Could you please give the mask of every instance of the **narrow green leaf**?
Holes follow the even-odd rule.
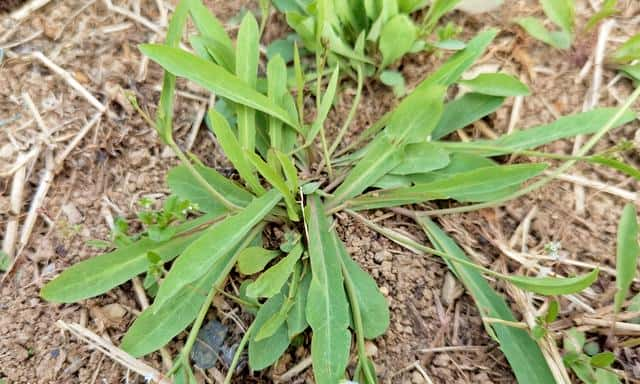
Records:
[[[545,295],[559,295],[577,293],[592,285],[597,279],[599,270],[595,269],[586,274],[573,277],[562,278],[546,277],[507,276],[507,280],[518,287],[528,291]]]
[[[246,294],[250,297],[258,298],[271,297],[279,292],[293,271],[295,266],[301,255],[303,250],[302,246],[299,242],[294,249],[285,257],[276,264],[264,272],[252,283],[247,287]]]
[[[384,68],[398,59],[408,52],[409,52],[417,37],[417,29],[412,20],[405,14],[398,14],[389,20],[382,28],[379,41],[379,49],[382,55],[382,59],[381,68]]]
[[[251,165],[244,154],[244,152],[238,140],[231,129],[226,119],[218,112],[211,108],[208,112],[211,130],[215,133],[217,139],[226,155],[241,176],[247,183],[251,190],[260,195],[265,193],[265,189],[262,186]]]
[[[435,85],[428,87],[422,87],[415,90],[403,100],[394,110],[390,118],[384,131],[384,134],[401,144],[408,143],[418,143],[427,140],[437,125],[443,111],[443,100],[446,89],[443,86]]]
[[[311,273],[308,269],[301,279],[300,284],[296,293],[295,300],[287,318],[288,336],[291,339],[305,331],[308,326],[305,313],[309,287],[311,280]]]
[[[516,23],[520,25],[527,33],[536,39],[554,47],[560,49],[568,49],[571,45],[571,36],[568,32],[562,31],[551,31],[547,30],[542,21],[533,17],[524,17],[516,20]]]
[[[612,157],[594,155],[586,158],[585,160],[590,163],[598,164],[606,166],[619,171],[640,181],[640,170],[632,165],[625,163],[625,162]]]
[[[404,151],[404,157],[401,163],[389,173],[393,175],[405,175],[419,173],[425,173],[434,170],[446,167],[449,163],[449,153],[437,144],[430,142],[425,142],[406,145]]]
[[[281,324],[279,328],[268,338],[257,341],[254,336],[250,338],[248,349],[249,353],[249,367],[253,370],[261,370],[270,366],[278,360],[286,350],[289,345],[289,340],[285,324]],[[254,329],[260,329],[264,324],[267,321],[279,311],[284,304],[285,298],[283,294],[279,293],[266,301],[260,308],[254,321]]]
[[[477,93],[467,93],[461,97],[445,104],[442,116],[432,134],[432,139],[437,140],[457,130],[465,127],[497,110],[503,104],[505,97],[493,96]]]
[[[183,199],[189,200],[193,203],[198,205],[199,209],[209,213],[219,214],[228,211],[223,205],[211,198],[211,194],[199,183],[184,165],[180,165],[170,170],[167,176],[167,184],[173,193]],[[246,206],[251,200],[251,194],[220,174],[214,169],[202,165],[194,164],[195,168],[211,186],[222,194],[234,204],[240,206]]]
[[[100,295],[142,273],[148,269],[149,265],[148,253],[152,252],[160,257],[162,262],[169,261],[182,252],[185,248],[203,233],[196,229],[206,225],[210,225],[221,217],[210,214],[180,225],[176,230],[177,235],[173,239],[159,243],[145,238],[109,253],[97,256],[73,265],[43,287],[40,293],[43,298],[51,302],[69,303]]]
[[[235,72],[239,79],[252,88],[256,87],[259,56],[259,30],[258,25],[251,12],[247,12],[243,18],[238,31],[236,54],[236,67]],[[237,106],[238,139],[243,149],[253,153],[255,146],[256,126],[254,109],[243,106]]]
[[[574,0],[540,0],[545,13],[552,21],[563,29],[570,32],[574,30],[575,6]]]
[[[324,94],[323,95],[317,115],[306,137],[306,142],[311,143],[318,134],[323,126],[334,100],[337,88],[339,77],[339,66],[336,66],[330,79]]]
[[[492,329],[502,350],[514,373],[519,384],[555,383],[554,378],[539,347],[526,331],[505,325],[494,323],[486,326]],[[478,309],[483,317],[498,318],[510,322],[517,321],[504,299],[490,287],[488,283],[477,270],[468,266],[457,264],[445,259],[445,261],[449,268],[460,280],[474,300]],[[419,217],[418,221],[436,249],[455,257],[469,261],[467,257],[457,244],[448,236],[430,219],[425,217]]]
[[[175,75],[187,78],[219,96],[223,97],[240,104],[256,109],[281,120],[296,130],[300,129],[296,121],[292,120],[288,113],[280,107],[274,104],[266,97],[220,66],[194,55],[178,49],[156,44],[145,44],[140,46],[141,52],[158,63],[164,68]]]
[[[294,68],[296,88],[296,104],[299,114],[298,118],[302,125],[304,115],[304,90],[305,86],[304,75],[302,68],[298,44],[294,42]]]
[[[638,226],[636,209],[634,204],[630,203],[625,206],[618,226],[617,243],[616,276],[616,293],[614,299],[615,313],[619,312],[628,294],[629,290],[637,271],[637,261],[640,250],[638,243]]]
[[[187,247],[181,256],[176,259],[170,271],[161,285],[154,303],[160,306],[178,293],[180,289],[201,277],[219,259],[240,243],[243,237],[271,211],[282,197],[276,190],[270,190],[263,196],[255,199],[245,208],[237,214],[229,217],[208,229],[195,241]]]
[[[622,64],[626,64],[634,60],[640,59],[640,32],[630,38],[624,43],[613,53],[611,58],[616,62]]]
[[[251,275],[263,270],[266,265],[272,260],[280,255],[282,253],[277,250],[270,250],[259,247],[248,247],[241,251],[238,260],[238,269],[240,273],[247,275]]]
[[[235,71],[235,60],[234,47],[231,39],[225,30],[222,24],[200,0],[188,0],[193,2],[190,10],[192,19],[196,27],[202,36],[208,43],[207,48],[212,57],[221,65],[230,72]]]
[[[454,152],[450,154],[450,162],[446,167],[426,173],[409,175],[408,177],[414,184],[423,184],[446,179],[454,175],[475,170],[482,168],[499,166],[499,164],[492,160],[478,155]]]
[[[474,92],[487,95],[496,96],[525,96],[530,94],[529,88],[519,80],[513,76],[501,73],[483,73],[470,80],[460,80],[458,83],[470,89]]]
[[[341,270],[339,250],[336,249],[324,208],[317,195],[310,195],[304,213],[305,223],[308,235],[308,250],[311,264],[312,276],[306,307],[306,318],[313,331],[311,348],[314,376],[318,384],[336,384],[344,377],[344,372],[347,366],[351,341],[351,336],[348,330],[349,322],[349,312],[347,300],[343,285],[343,278]]]
[[[288,187],[292,194],[297,194],[299,186],[297,171],[293,162],[290,157],[281,152],[277,150],[275,152],[281,166],[286,179],[286,183]]]
[[[372,339],[381,335],[388,329],[390,320],[389,310],[387,301],[380,291],[376,283],[370,275],[366,272],[354,261],[350,257],[343,243],[334,235],[336,246],[340,252],[341,259],[345,266],[346,275],[344,276],[345,280],[350,280],[354,286],[360,312],[362,317],[362,321],[364,337],[368,339]]]
[[[461,0],[435,0],[431,2],[428,12],[426,16],[425,16],[422,28],[424,34],[430,34],[433,30],[442,16],[453,9]]]
[[[615,362],[616,358],[615,354],[611,352],[605,351],[607,352],[602,352],[595,355],[590,358],[590,362],[593,367],[602,368],[606,368]]]
[[[208,37],[195,35],[188,38],[191,44],[200,57],[211,60],[215,63],[221,66],[228,71],[231,72],[235,71],[235,59],[233,50],[229,51],[227,47],[218,41]]]
[[[595,379],[597,384],[621,384],[622,382],[618,376],[614,372],[604,369],[599,368],[595,370]]]
[[[143,356],[161,348],[182,331],[195,319],[210,290],[220,286],[224,281],[236,262],[239,255],[238,251],[248,244],[253,240],[253,236],[249,236],[244,239],[243,244],[219,259],[206,271],[205,275],[201,277],[192,284],[181,288],[176,294],[163,304],[155,303],[142,312],[127,331],[121,343],[121,348],[137,358]]]
[[[274,104],[282,106],[284,102],[285,95],[288,93],[287,84],[287,72],[286,65],[282,57],[279,55],[269,60],[267,67],[268,96],[272,100]],[[284,150],[284,128],[281,121],[273,117],[269,117],[269,135],[271,147],[280,150]]]
[[[617,0],[605,0],[600,9],[597,13],[591,16],[586,25],[585,28],[586,31],[590,31],[603,20],[619,12],[616,8]]]
[[[298,221],[299,219],[297,211],[297,204],[293,194],[290,191],[281,175],[257,155],[253,153],[246,153],[249,160],[262,176],[276,189],[281,193],[285,201],[289,218],[294,221]]]

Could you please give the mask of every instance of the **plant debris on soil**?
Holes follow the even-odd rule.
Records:
[[[154,111],[158,101],[162,70],[141,57],[136,45],[163,38],[164,25],[155,0],[114,1],[113,5],[132,13],[134,19],[97,0],[62,0],[49,3],[19,23],[0,14],[0,46],[5,52],[0,67],[0,232],[4,239],[9,221],[24,220],[46,166],[46,153],[61,154],[99,110],[65,79],[32,55],[41,52],[107,108],[76,144],[54,176],[32,232],[21,253],[15,269],[4,277],[0,289],[0,378],[9,383],[140,383],[144,380],[86,344],[55,327],[57,319],[78,323],[116,344],[144,306],[131,283],[126,283],[105,295],[76,304],[56,305],[44,302],[38,295],[40,287],[68,266],[103,252],[86,243],[93,239],[109,240],[110,228],[117,217],[130,219],[135,232],[136,203],[142,196],[160,200],[169,193],[163,181],[167,170],[178,161],[161,145],[155,133],[131,107],[121,90],[134,91],[143,109]],[[375,278],[391,307],[391,326],[385,335],[367,344],[368,352],[375,357],[376,370],[384,383],[511,383],[516,381],[499,349],[486,333],[476,306],[439,259],[409,252],[345,215],[338,217],[340,235],[354,259]],[[568,272],[577,272],[574,261],[614,268],[616,223],[627,195],[590,187],[598,181],[637,196],[638,182],[608,169],[582,165],[572,170],[573,181],[557,181],[537,192],[494,209],[441,217],[439,221],[476,263],[508,271],[511,256],[526,257]],[[513,99],[492,115],[459,133],[462,137],[485,137],[548,122],[562,115],[581,111],[592,82],[590,73],[583,75],[583,67],[592,60],[597,35],[580,34],[572,52],[561,52],[532,39],[508,21],[515,17],[541,13],[536,1],[517,0],[492,13],[473,16],[458,12],[446,18],[464,27],[465,39],[490,24],[504,30],[479,64],[519,75],[533,91],[515,115]],[[218,383],[227,371],[229,349],[233,350],[252,316],[223,296],[217,296],[205,324],[228,335],[222,343],[202,334],[200,347],[217,347],[217,362],[194,351],[199,380]],[[197,115],[209,102],[204,90],[179,80],[174,126],[179,143],[197,154],[208,165],[222,170],[230,166]],[[613,276],[603,273],[598,281],[577,300],[560,300],[567,328],[574,323],[573,310],[596,311],[610,302],[616,289]],[[390,89],[372,80],[366,85],[354,124],[359,132],[392,107],[396,99]],[[291,347],[275,368],[258,376],[241,363],[235,382],[270,383],[304,363],[309,351]],[[405,57],[396,67],[404,73],[410,89],[443,59],[438,55],[418,54]],[[638,30],[640,3],[625,1],[609,43],[614,45]],[[234,32],[240,10],[258,8],[254,1],[210,1],[206,4]],[[608,86],[616,73],[605,68],[600,105],[616,105],[630,93],[632,85],[623,78]],[[398,214],[372,211],[368,217],[426,243],[424,233]],[[640,348],[626,347],[617,350],[617,358],[630,381],[640,381]],[[15,213],[11,199],[14,178],[1,175],[19,161],[24,162],[21,204]],[[599,145],[604,149],[624,140],[635,140],[638,121],[610,134]],[[347,115],[353,91],[344,91],[328,121],[338,123]],[[271,17],[265,35],[267,42],[287,34],[286,24],[280,15]],[[594,11],[589,1],[577,1],[581,26]],[[608,330],[583,324],[597,342],[605,345]],[[576,209],[575,180],[585,187],[584,210]],[[574,144],[565,140],[548,146],[555,152],[570,154]],[[25,93],[33,100],[46,131],[23,103]],[[144,360],[161,371],[167,369],[159,352]],[[0,1],[0,13],[14,10],[23,0]],[[560,244],[559,257],[549,260],[547,250],[550,243]],[[312,375],[303,369],[290,382],[310,382]],[[40,157],[19,157],[34,145],[41,148]],[[640,167],[637,150],[625,154],[627,162]],[[186,339],[183,333],[167,350],[172,355]],[[158,0],[170,12],[176,2]],[[225,289],[233,292],[238,286],[232,278]]]

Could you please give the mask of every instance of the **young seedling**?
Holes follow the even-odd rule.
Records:
[[[550,30],[546,28],[542,20],[534,17],[525,17],[517,19],[516,22],[528,33],[534,38],[559,49],[568,49],[571,47],[575,33],[575,4],[574,0],[539,0],[542,6],[545,14],[555,25],[559,29],[555,30]]]
[[[505,324],[487,322],[487,330],[498,340],[520,383],[551,382],[553,377],[538,345],[526,330],[510,327],[516,319],[503,297],[492,289],[482,275],[489,275],[527,291],[554,296],[579,292],[597,280],[598,269],[573,277],[535,277],[510,275],[477,265],[424,213],[408,211],[428,236],[434,248],[426,247],[367,220],[359,211],[449,199],[464,203],[497,204],[525,193],[551,180],[547,177],[523,188],[522,183],[542,175],[547,163],[501,165],[490,157],[527,151],[549,142],[579,134],[596,133],[586,148],[564,164],[564,169],[584,157],[599,137],[634,118],[626,109],[640,92],[635,92],[627,105],[621,109],[606,108],[562,118],[553,123],[506,135],[494,140],[459,143],[445,140],[449,134],[496,110],[508,96],[529,94],[527,86],[506,74],[492,74],[461,82],[460,77],[483,53],[498,31],[483,31],[416,87],[398,106],[334,155],[342,141],[329,145],[325,125],[344,67],[331,60],[318,30],[310,32],[314,39],[303,39],[308,49],[316,50],[316,119],[306,122],[302,109],[308,96],[297,48],[294,53],[293,95],[286,86],[291,76],[279,54],[267,61],[266,75],[257,72],[259,27],[249,12],[243,17],[235,46],[218,20],[197,0],[181,0],[169,25],[166,44],[142,44],[141,51],[165,69],[164,85],[155,122],[148,118],[163,142],[174,150],[182,164],[170,170],[166,180],[172,192],[162,212],[141,215],[148,228],[129,243],[119,244],[116,251],[75,264],[41,289],[46,300],[68,303],[100,295],[140,274],[151,274],[149,286],[158,285],[153,304],[141,313],[121,341],[121,348],[137,358],[158,350],[191,325],[189,334],[169,374],[179,382],[195,382],[189,356],[215,296],[221,292],[256,315],[240,342],[225,381],[230,382],[245,347],[250,370],[262,370],[274,365],[291,344],[308,339],[316,383],[335,384],[349,376],[367,384],[377,383],[377,373],[365,350],[365,341],[381,336],[390,324],[388,304],[373,279],[351,258],[337,232],[333,214],[343,211],[358,218],[395,242],[442,258],[474,297],[483,318],[501,319]],[[210,110],[206,121],[241,180],[237,182],[202,164],[194,155],[183,153],[173,138],[172,121],[175,82],[178,75],[196,83],[224,100],[225,110]],[[185,22],[190,16],[198,32],[189,39],[195,54],[177,48]],[[234,267],[245,280],[236,296],[223,291]],[[267,227],[279,227],[284,237],[270,241],[280,246],[267,249],[262,234]],[[473,91],[457,99],[445,102],[446,91],[457,84]],[[322,1],[317,3],[318,20],[330,19]],[[355,366],[348,366],[353,340],[357,354]],[[331,75],[326,83],[322,80],[325,66]],[[339,138],[350,128],[347,122],[338,133]],[[462,205],[459,209],[474,209],[475,205]]]

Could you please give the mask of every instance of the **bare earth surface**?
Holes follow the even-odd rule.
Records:
[[[78,339],[61,331],[54,323],[58,320],[77,322],[117,344],[141,308],[129,282],[103,296],[71,305],[50,305],[39,298],[38,291],[43,284],[74,263],[100,253],[86,244],[89,239],[108,239],[114,217],[131,219],[131,232],[136,231],[136,201],[145,196],[161,200],[167,193],[163,176],[176,159],[160,145],[155,132],[130,108],[121,90],[134,91],[143,108],[153,112],[158,100],[161,72],[155,64],[146,65],[137,50],[137,44],[161,38],[164,28],[155,0],[114,1],[114,5],[130,13],[124,16],[101,0],[55,0],[18,22],[0,13],[0,45],[5,51],[0,67],[0,172],[11,168],[21,154],[38,147],[38,155],[26,160],[23,200],[17,217],[22,224],[51,154],[58,157],[79,133],[86,133],[56,170],[32,233],[13,272],[0,284],[0,376],[7,383],[140,383],[144,381]],[[487,336],[475,306],[438,259],[401,249],[347,216],[338,216],[338,229],[354,258],[373,275],[390,303],[392,314],[390,331],[367,346],[374,355],[380,378],[388,383],[444,383],[511,383],[515,381],[497,345]],[[612,171],[581,165],[570,172],[581,177],[580,183],[601,182],[618,189],[606,192],[586,187],[583,211],[576,209],[575,183],[557,180],[536,193],[499,208],[439,218],[440,222],[475,260],[498,270],[526,273],[527,269],[512,258],[524,255],[530,262],[565,274],[585,271],[570,264],[572,260],[614,268],[616,223],[625,200],[634,199],[639,184]],[[597,32],[580,34],[571,52],[560,52],[533,40],[509,22],[515,17],[542,14],[534,1],[507,1],[507,5],[488,15],[472,16],[457,12],[446,18],[464,27],[464,38],[491,24],[504,30],[476,69],[515,73],[532,88],[532,96],[525,98],[519,113],[511,99],[494,115],[464,130],[461,137],[485,137],[527,127],[554,120],[556,116],[580,112],[592,86],[593,69],[580,73],[588,60],[593,60]],[[207,165],[223,168],[229,166],[197,116],[209,101],[205,91],[181,81],[174,126],[181,145],[198,154]],[[562,299],[562,328],[576,324],[584,311],[609,306],[615,290],[613,277],[603,272],[599,281],[572,302]],[[372,80],[366,85],[353,133],[366,127],[394,105],[396,99],[390,90]],[[636,1],[621,1],[623,9],[608,41],[608,51],[639,30],[640,7]],[[236,382],[269,383],[307,357],[308,350],[291,348],[272,371],[251,374],[246,368],[236,376]],[[228,325],[234,342],[243,334],[238,324],[247,325],[252,318],[233,303],[218,297],[209,315]],[[443,59],[435,55],[411,55],[395,65],[405,74],[410,89]],[[99,110],[33,54],[39,51],[65,71],[107,108],[98,123],[82,130]],[[608,87],[616,72],[605,66],[600,94],[600,105],[615,105],[629,94],[632,86],[625,78]],[[257,9],[255,2],[208,0],[209,7],[235,32],[234,16],[244,7]],[[7,225],[13,219],[10,197],[14,176],[0,175],[0,236],[5,238]],[[618,368],[633,382],[640,380],[639,348],[617,348]],[[409,219],[383,211],[368,214],[377,221],[426,241]],[[330,115],[330,132],[346,117],[356,85],[346,81],[335,112]],[[607,136],[598,147],[607,149],[623,140],[634,140],[639,125],[637,121]],[[275,16],[267,27],[265,43],[288,33],[282,18]],[[198,374],[202,382],[216,382],[227,370],[221,366]],[[544,260],[546,244],[560,242],[560,259]],[[578,1],[580,26],[594,11],[589,1]],[[590,338],[606,349],[606,332],[587,326]],[[41,128],[23,99],[29,94],[47,129]],[[557,142],[545,149],[570,155],[573,142]],[[158,353],[147,357],[146,362],[162,370],[162,359]],[[305,370],[291,382],[312,382],[311,370]],[[640,165],[636,150],[625,153],[630,164]],[[175,352],[184,340],[184,333],[168,350]],[[163,2],[169,12],[175,2]]]

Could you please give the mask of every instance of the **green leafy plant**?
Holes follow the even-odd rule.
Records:
[[[118,246],[115,251],[75,264],[42,288],[41,295],[49,301],[68,303],[99,295],[146,271],[158,285],[153,304],[139,315],[122,340],[121,347],[136,358],[160,349],[190,325],[189,334],[169,373],[179,382],[194,382],[189,356],[215,295],[224,290],[234,267],[245,279],[238,296],[223,292],[255,315],[229,367],[226,383],[230,381],[245,346],[248,350],[250,370],[261,370],[273,365],[295,340],[304,341],[302,334],[310,335],[310,349],[316,383],[336,384],[347,376],[368,384],[378,382],[374,366],[365,350],[365,340],[381,336],[390,324],[388,305],[373,279],[350,256],[337,231],[333,215],[343,211],[405,247],[441,257],[470,292],[483,316],[487,330],[497,340],[521,383],[550,382],[553,376],[538,345],[527,330],[511,326],[516,320],[504,297],[491,288],[484,275],[489,275],[516,287],[543,295],[563,295],[581,291],[597,279],[598,269],[573,277],[519,276],[492,270],[473,263],[425,212],[401,209],[423,229],[433,245],[432,249],[367,219],[357,211],[448,200],[466,203],[450,210],[463,211],[497,204],[532,191],[586,156],[595,143],[610,130],[633,119],[635,114],[626,111],[639,92],[623,107],[598,109],[490,140],[461,143],[446,140],[451,133],[495,111],[508,96],[529,94],[527,86],[505,74],[484,75],[462,82],[459,77],[481,56],[498,31],[483,31],[426,78],[390,112],[348,144],[340,146],[343,135],[349,128],[350,116],[331,143],[324,126],[340,81],[341,64],[329,62],[330,77],[325,81],[323,63],[327,53],[323,44],[306,48],[319,50],[315,89],[316,111],[313,121],[305,121],[305,98],[310,98],[297,47],[294,47],[294,74],[289,73],[280,54],[269,58],[265,73],[258,73],[260,27],[249,12],[242,18],[235,47],[217,19],[197,0],[182,0],[174,12],[165,44],[145,44],[139,50],[165,69],[164,84],[155,121],[148,117],[131,97],[132,103],[182,162],[166,176],[172,194],[161,211],[141,214],[147,230]],[[233,120],[214,108],[208,112],[206,122],[242,181],[236,182],[201,163],[194,154],[184,154],[173,138],[172,120],[176,77],[183,77],[216,94],[233,114]],[[507,154],[526,154],[545,158],[533,148],[564,137],[594,133],[585,146],[548,176],[541,177],[547,163],[500,164],[491,157]],[[184,25],[190,16],[198,32],[189,38],[195,54],[178,48]],[[472,90],[455,100],[445,101],[447,90],[458,85]],[[279,227],[284,235],[265,243],[262,232],[268,227]],[[348,369],[352,341],[357,355],[355,367]],[[319,18],[324,17],[321,1],[316,4]],[[432,14],[448,9],[443,2]],[[265,245],[278,243],[274,250]],[[292,82],[294,93],[286,87]]]
[[[612,53],[609,58],[614,66],[624,75],[630,78],[636,83],[640,82],[640,34],[632,36]]]
[[[609,368],[615,361],[615,355],[611,352],[606,351],[604,352],[590,351],[586,342],[586,337],[584,333],[573,328],[566,331],[563,341],[565,353],[563,357],[564,364],[571,369],[582,382],[586,384],[617,384],[621,382],[616,373]],[[587,352],[595,352],[590,354]]]
[[[545,27],[543,20],[533,17],[525,17],[517,19],[516,22],[528,33],[534,38],[559,49],[567,49],[571,47],[575,32],[575,4],[574,0],[539,0],[542,6],[545,14],[556,26],[558,30],[550,30]]]

